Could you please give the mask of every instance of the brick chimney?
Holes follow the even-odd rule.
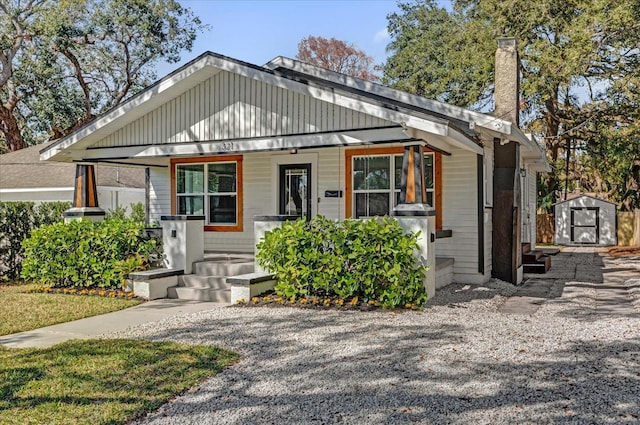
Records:
[[[492,245],[492,276],[514,284],[519,284],[522,280],[521,240],[521,195],[519,170],[520,166],[520,147],[517,142],[509,140],[508,136],[494,139],[494,154],[493,199],[492,224],[493,228]],[[495,57],[495,108],[494,115],[498,118],[512,122],[517,127],[519,123],[519,60],[516,47],[516,40],[512,38],[500,38],[498,42],[498,47]]]
[[[499,118],[510,121],[519,127],[519,60],[515,38],[498,38],[498,48],[495,55],[495,86],[494,90],[495,110],[494,115]]]

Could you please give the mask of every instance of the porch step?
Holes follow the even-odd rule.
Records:
[[[176,298],[190,300],[204,301],[225,303],[229,304],[231,299],[231,293],[230,289],[197,288],[191,287],[176,287],[168,288],[168,298]]]
[[[540,274],[544,274],[550,269],[551,265],[551,258],[545,255],[536,260],[536,262],[526,263],[523,264],[523,269],[524,273]]]
[[[193,262],[193,274],[179,276],[177,286],[168,289],[168,294],[169,298],[176,298],[190,300],[208,301],[229,303],[231,299],[231,294],[230,285],[226,283],[227,277],[240,275],[254,272],[254,267],[253,256],[240,254],[220,254],[210,254],[206,255],[204,261]]]
[[[250,273],[254,271],[254,261],[249,261],[245,258],[233,258],[228,260],[206,260],[193,263],[193,273],[202,276],[231,276]]]
[[[524,264],[530,263],[534,263],[545,254],[541,251],[535,250],[534,251],[530,251],[522,254],[522,259]]]
[[[228,289],[229,287],[226,283],[227,276],[204,276],[193,274],[188,275],[183,275],[178,277],[178,286],[181,287],[199,288],[220,289]]]
[[[521,251],[523,254],[528,252],[531,251],[531,244],[529,243],[522,243],[521,246]]]

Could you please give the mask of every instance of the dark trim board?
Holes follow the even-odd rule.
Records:
[[[478,273],[485,274],[485,258],[484,235],[484,166],[483,155],[477,154],[477,195],[478,193],[477,210],[478,236]]]

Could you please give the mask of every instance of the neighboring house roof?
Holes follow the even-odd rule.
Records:
[[[403,128],[407,137],[443,143],[483,154],[481,138],[492,140],[496,137],[504,141],[515,141],[525,147],[523,157],[546,162],[542,148],[509,122],[484,114],[416,96],[363,80],[324,70],[286,58],[277,58],[262,67],[211,52],[207,52],[155,83],[122,104],[106,112],[91,122],[42,150],[40,158],[66,162],[85,159],[77,154],[115,131],[138,119],[222,70],[306,95],[318,100],[353,109],[394,123]],[[167,151],[157,155],[166,157]],[[193,143],[206,142],[193,139]]]
[[[49,142],[45,144],[33,146],[13,152],[0,155],[0,189],[66,188],[73,187],[76,168],[75,164],[40,160],[39,151],[53,143]],[[143,169],[128,167],[100,166],[96,167],[97,186],[145,188],[145,175]]]

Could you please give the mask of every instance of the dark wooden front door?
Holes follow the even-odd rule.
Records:
[[[292,164],[280,165],[279,172],[279,214],[310,218],[311,218],[311,164]]]

